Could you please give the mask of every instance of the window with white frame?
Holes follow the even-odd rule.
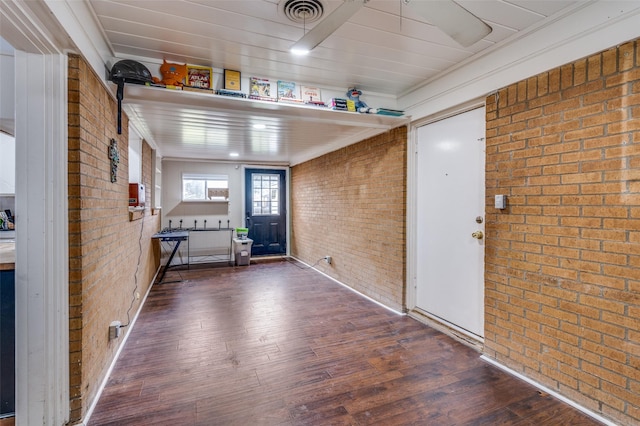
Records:
[[[186,173],[182,175],[182,201],[228,201],[229,196],[228,175],[200,174],[196,174]]]

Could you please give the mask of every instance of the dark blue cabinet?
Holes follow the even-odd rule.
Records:
[[[15,412],[15,270],[0,270],[0,416],[11,414]]]

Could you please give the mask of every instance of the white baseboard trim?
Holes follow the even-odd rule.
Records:
[[[398,315],[403,316],[407,314],[396,310],[366,295],[334,278],[320,270],[310,265],[294,256],[288,256],[303,264],[319,273],[340,285],[366,299]]]
[[[109,367],[99,387],[95,397],[87,411],[86,415],[78,425],[81,426],[87,426],[91,416],[109,379],[111,374],[131,332],[151,290],[162,267],[161,264],[153,277],[149,286],[133,318],[128,326],[127,325],[128,330],[121,342]]]
[[[517,372],[489,357],[483,354],[480,358],[486,362],[534,386],[542,391],[567,404],[607,426],[620,426],[615,423],[588,409],[580,405],[574,401],[552,390],[529,378]]]

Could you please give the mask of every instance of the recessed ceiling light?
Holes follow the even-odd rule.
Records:
[[[263,130],[261,129],[266,129],[266,125],[264,124],[253,124],[253,128],[256,129]]]
[[[302,56],[308,55],[310,52],[310,50],[305,48],[291,48],[290,51],[293,55]]]
[[[231,152],[229,155],[232,157],[238,157],[239,155],[239,153],[235,152]]]

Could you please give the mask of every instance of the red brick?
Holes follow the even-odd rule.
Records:
[[[127,133],[115,135],[115,100],[91,69],[79,56],[69,55],[69,63],[70,74],[67,88],[75,94],[69,97],[69,109],[74,117],[68,123],[78,128],[71,131],[75,137],[68,147],[69,169],[69,255],[70,323],[71,395],[71,421],[78,421],[85,414],[99,387],[116,352],[117,344],[108,342],[106,328],[114,318],[125,318],[131,303],[130,296],[138,257],[127,254],[139,252],[138,240],[130,236],[139,234],[141,222],[129,222],[127,203],[128,195]],[[159,263],[159,257],[152,255],[151,235],[159,229],[159,215],[146,219],[144,238],[142,262],[144,272],[137,275],[141,293],[147,290]],[[116,138],[121,152],[118,183],[110,183],[110,165],[106,155],[110,137]],[[143,169],[151,169],[151,150],[143,143]],[[127,129],[127,116],[123,115],[123,129]],[[151,180],[144,180],[145,185],[150,188]],[[140,301],[132,307],[138,309]],[[109,108],[102,107],[106,103],[110,104]]]
[[[617,53],[616,49],[610,49],[602,53],[602,65],[603,69],[602,72],[604,76],[608,76],[617,72],[618,71],[617,64]]]
[[[598,137],[604,135],[605,130],[603,126],[592,126],[594,127],[582,128],[582,127],[578,129],[573,131],[569,131],[565,132],[564,137],[564,141],[569,141],[577,139],[585,139]]]
[[[528,141],[528,147],[540,146],[553,145],[557,144],[561,142],[561,134],[557,133],[548,134],[542,137],[538,138],[533,138]]]
[[[379,300],[383,299],[389,305],[401,311],[403,303],[402,287],[392,283],[402,283],[404,279],[405,240],[402,231],[381,235],[380,229],[404,229],[406,187],[406,127],[401,127],[381,135],[293,167],[291,173],[292,192],[297,194],[292,201],[293,228],[297,230],[292,237],[292,252],[302,259],[322,257],[315,252],[330,246],[334,257],[339,256],[361,273],[357,275],[340,272],[334,277]],[[379,239],[379,243],[369,245],[366,251],[354,253],[352,243],[343,239],[344,230],[357,222],[357,233]],[[385,202],[390,206],[399,206],[394,214],[380,216],[379,197],[380,192],[390,193]],[[364,192],[360,190],[362,186],[376,180],[376,175],[381,183],[380,190]],[[358,190],[352,193],[344,190],[344,181],[349,181]],[[389,170],[398,170],[398,180],[388,181]],[[326,217],[326,224],[319,223],[315,217]],[[383,265],[388,269],[384,275],[378,272]],[[354,203],[363,207],[354,212],[352,207]],[[330,204],[321,200],[331,200]]]
[[[590,81],[600,78],[602,73],[601,71],[602,67],[602,59],[601,54],[597,54],[588,58],[588,74],[587,79]]]
[[[602,90],[604,84],[602,80],[597,80],[595,81],[591,81],[585,84],[577,85],[562,92],[563,99],[579,99],[586,94],[595,93]]]
[[[588,105],[596,103],[600,103],[609,101],[611,99],[619,98],[628,95],[628,90],[626,86],[615,86],[617,87],[608,88],[598,92],[594,93],[586,94],[583,98],[583,104]]]
[[[585,150],[595,148],[599,148],[616,146],[620,146],[626,144],[628,140],[628,135],[610,135],[600,138],[594,138],[584,141],[583,144]]]
[[[491,228],[496,230],[486,239],[485,258],[487,287],[499,282],[499,293],[486,293],[488,307],[500,299],[500,338],[485,337],[485,342],[502,362],[544,383],[553,383],[565,395],[624,424],[640,418],[637,397],[640,386],[637,378],[629,383],[640,364],[640,358],[631,356],[639,351],[640,327],[640,189],[640,56],[637,52],[638,42],[630,42],[513,84],[500,92],[508,93],[510,109],[503,109],[500,118],[505,124],[492,127],[496,134],[508,136],[496,141],[487,152],[486,171],[512,172],[507,176],[498,174],[487,179],[487,209],[492,208],[492,196],[501,193],[510,194],[510,211],[493,214]],[[511,120],[526,121],[527,128],[518,128]],[[553,348],[552,356],[545,356],[543,348]],[[526,145],[517,144],[519,138],[526,140]]]
[[[587,63],[586,59],[582,59],[574,62],[574,80],[576,85],[582,84],[586,81],[587,67]]]
[[[539,98],[540,97],[547,94],[548,93],[549,83],[549,78],[548,74],[544,73],[538,76],[537,88],[538,90],[537,94]]]
[[[555,164],[551,166],[547,166],[543,168],[543,173],[546,175],[555,175],[555,174],[575,176],[579,171],[579,164],[568,164],[564,163],[562,164]],[[560,180],[564,179],[564,175]],[[565,154],[564,153],[563,158]]]
[[[634,65],[634,58],[635,50],[633,41],[622,45],[618,47],[618,58],[619,70],[623,71],[631,69]]]
[[[619,164],[619,168],[625,168],[625,160],[629,162],[629,167],[636,167],[639,157],[632,158],[625,158],[627,157],[632,156],[636,156],[638,153],[638,146],[636,145],[624,146],[626,142],[622,141],[622,146],[616,147],[612,147],[605,150],[605,153],[608,158],[626,157],[621,159]]]

